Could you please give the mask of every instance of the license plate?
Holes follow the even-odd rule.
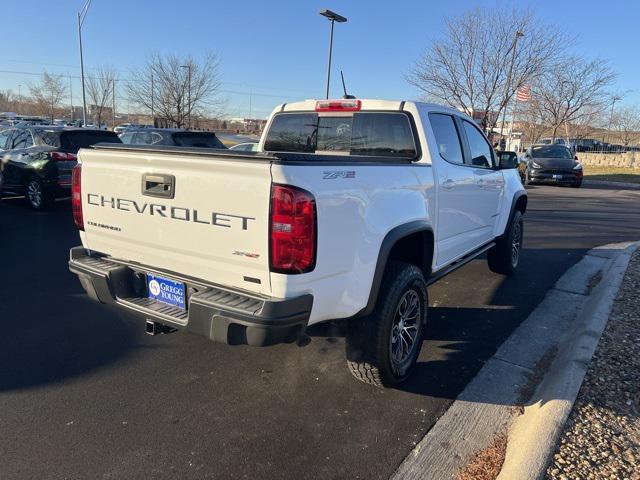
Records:
[[[177,307],[183,310],[186,310],[185,301],[185,286],[183,283],[164,278],[159,276],[149,274],[147,275],[148,297],[169,305]]]
[[[553,177],[554,180],[560,180],[562,179],[562,175],[560,175],[554,174]]]

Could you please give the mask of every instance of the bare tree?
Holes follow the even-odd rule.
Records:
[[[426,99],[441,102],[462,110],[470,115],[482,116],[482,126],[489,132],[496,124],[501,112],[505,109],[517,89],[530,82],[545,69],[550,62],[566,45],[567,39],[553,27],[539,22],[530,11],[489,10],[478,8],[460,16],[447,20],[445,36],[433,44],[416,63],[406,79],[420,90]],[[525,34],[516,41],[516,36],[518,32]]]
[[[606,89],[612,84],[616,77],[607,63],[600,60],[588,61],[578,57],[569,57],[561,60],[553,67],[548,69],[532,84],[532,95],[540,115],[551,129],[551,135],[555,140],[559,129],[573,123],[579,123],[596,112],[601,112],[606,105],[607,95]]]
[[[16,94],[14,94],[12,90],[8,89],[4,91],[0,91],[0,111],[16,111],[16,104],[18,99]]]
[[[50,74],[44,70],[41,82],[37,84],[28,84],[29,90],[37,105],[38,109],[47,112],[53,122],[56,110],[59,106],[61,102],[66,95],[67,87],[63,75]]]
[[[536,100],[532,98],[529,102],[518,104],[518,109],[517,116],[520,130],[523,132],[523,143],[532,144],[537,143],[544,135],[546,128],[545,122],[538,104]]]
[[[86,90],[90,103],[90,108],[94,116],[94,122],[97,126],[101,126],[104,109],[109,106],[112,101],[114,92],[114,87],[117,76],[116,71],[112,68],[108,66],[101,66],[95,70],[91,76],[87,77]]]
[[[637,143],[640,136],[640,110],[636,107],[627,106],[621,109],[614,115],[612,125],[613,129],[619,134],[621,140],[625,146],[629,146],[633,142]]]
[[[125,87],[129,100],[138,106],[154,112],[155,116],[165,123],[179,127],[185,126],[187,117],[197,117],[214,110],[219,104],[219,92],[221,84],[219,69],[219,60],[216,54],[209,52],[200,62],[189,56],[182,58],[172,55],[153,54],[142,68],[133,71]]]

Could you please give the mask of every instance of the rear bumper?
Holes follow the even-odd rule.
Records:
[[[281,299],[254,295],[224,287],[207,284],[197,280],[112,259],[87,250],[82,247],[75,247],[70,250],[69,270],[77,275],[86,293],[93,299],[105,304],[112,304],[122,308],[141,318],[192,332],[209,338],[214,341],[233,345],[242,344],[261,346],[295,342],[301,336],[307,325],[313,301],[312,294],[288,299]],[[146,275],[150,271],[186,283],[187,311],[148,298],[146,294]]]

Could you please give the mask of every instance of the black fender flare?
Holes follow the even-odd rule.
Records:
[[[514,194],[511,204],[510,211],[505,227],[505,231],[499,236],[501,237],[504,235],[512,221],[514,214],[516,210],[516,206],[520,198],[524,197],[524,208],[522,211],[523,215],[526,211],[528,200],[528,195],[525,191],[520,190]]]
[[[366,305],[355,317],[360,317],[370,315],[373,311],[375,307],[390,252],[396,243],[403,238],[419,232],[428,232],[433,240],[433,227],[425,220],[418,220],[397,226],[390,230],[385,236],[381,244],[374,273],[368,300]],[[426,259],[430,271],[434,246],[432,243],[431,248],[431,258]],[[427,271],[424,275],[428,275]]]

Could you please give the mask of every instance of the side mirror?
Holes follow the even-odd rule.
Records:
[[[499,169],[513,169],[517,168],[518,164],[518,158],[517,153],[508,151],[498,153],[499,159]]]
[[[578,161],[578,158],[576,154],[574,157],[575,162],[576,161]]]

